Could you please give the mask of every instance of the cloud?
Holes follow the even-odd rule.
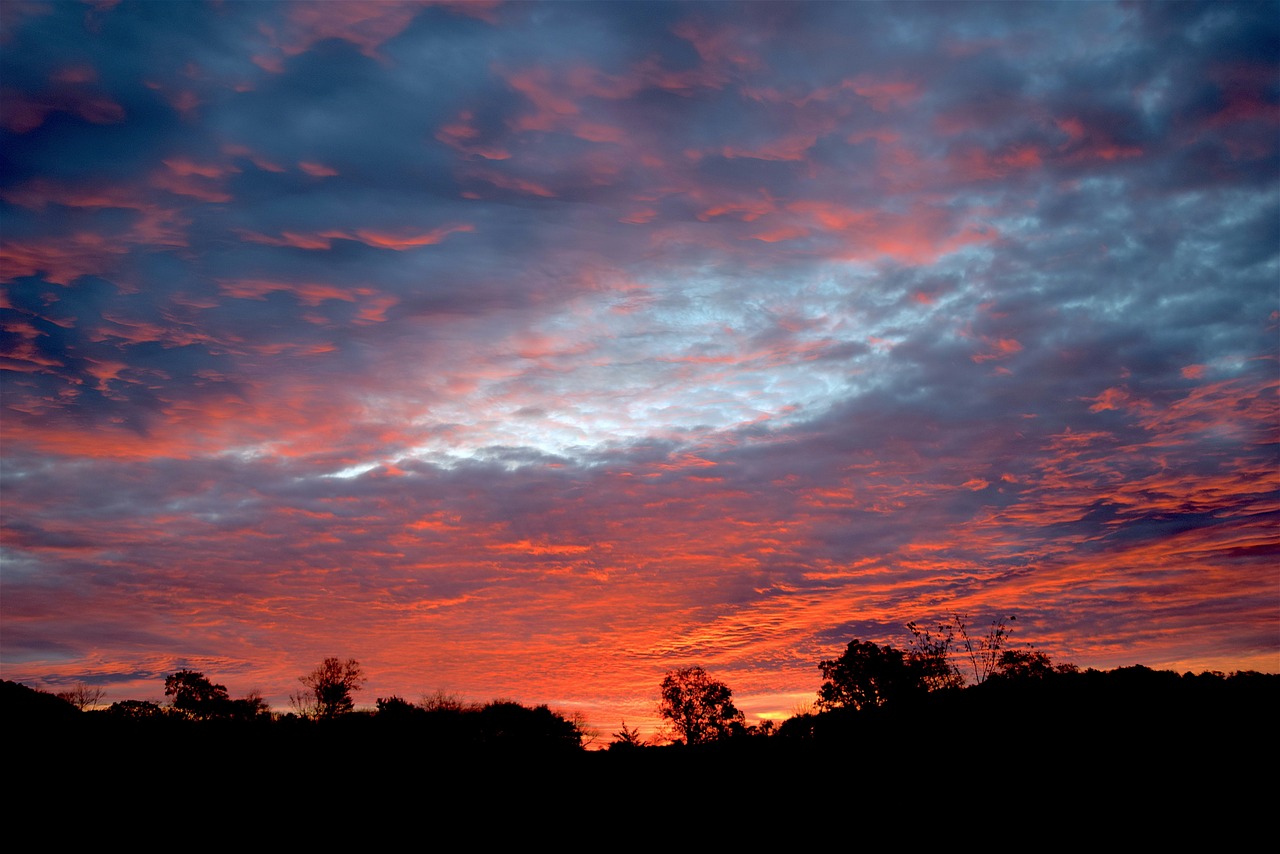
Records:
[[[594,717],[647,721],[663,670],[695,662],[724,673],[757,713],[787,714],[849,634],[902,644],[901,624],[950,612],[1017,616],[1022,639],[1081,664],[1265,669],[1274,663],[1277,198],[1274,6],[938,6],[928,15],[872,4],[277,4],[154,7],[58,5],[14,14],[5,31],[1,265],[5,674],[48,685],[90,674],[124,696],[153,696],[163,674],[196,661],[236,692],[259,688],[280,705],[299,674],[334,652],[360,658],[383,694],[434,690],[576,704]]]

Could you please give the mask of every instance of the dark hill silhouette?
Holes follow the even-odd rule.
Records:
[[[5,680],[0,682],[0,706],[6,726],[44,725],[54,723],[74,724],[80,720],[81,711],[70,703],[52,694],[36,690],[16,682]]]

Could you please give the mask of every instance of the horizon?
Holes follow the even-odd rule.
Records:
[[[84,681],[116,700],[162,697],[164,675],[188,668],[283,711],[298,679],[328,655],[359,660],[370,679],[355,703],[444,692],[478,704],[501,698],[586,716],[601,733],[654,724],[662,674],[695,663],[729,686],[749,720],[782,719],[817,695],[819,666],[854,638],[905,648],[906,627],[967,613],[973,630],[1016,616],[1011,642],[1084,667],[1280,672],[1280,4],[503,3],[4,3],[0,34],[1,437],[0,666],[4,678],[54,692]]]

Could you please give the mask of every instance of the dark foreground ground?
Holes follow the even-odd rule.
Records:
[[[1274,845],[1280,798],[1280,677],[1261,675],[1253,683],[1193,685],[1144,672],[1123,679],[970,689],[893,712],[832,713],[805,718],[770,737],[744,737],[696,747],[672,746],[588,751],[494,739],[485,744],[451,742],[416,721],[387,721],[364,715],[320,725],[302,721],[119,721],[95,714],[50,717],[5,707],[5,810],[11,829],[45,840],[85,834],[177,849],[375,846],[476,848],[553,842],[572,850],[866,848],[987,845],[1029,851],[1116,845],[1241,850]]]

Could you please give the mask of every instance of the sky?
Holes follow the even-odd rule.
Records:
[[[855,638],[906,646],[904,623],[966,613],[975,627],[1016,616],[1012,640],[1081,666],[1280,671],[1280,5],[1273,3],[678,3],[4,2],[0,6],[0,439],[0,666],[4,678],[55,691],[85,681],[114,699],[162,699],[164,675],[188,667],[283,710],[300,677],[328,656],[359,659],[369,679],[356,701],[444,692],[477,702],[503,697],[582,714],[606,734],[626,721],[652,731],[662,674],[695,663],[728,684],[750,720],[784,718],[816,698],[818,666]]]

